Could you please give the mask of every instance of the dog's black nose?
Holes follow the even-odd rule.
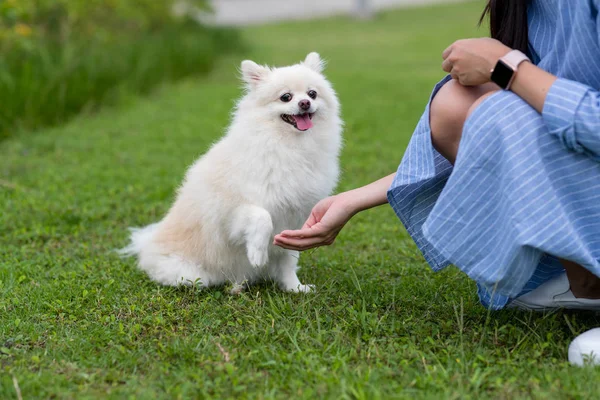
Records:
[[[306,100],[301,100],[299,103],[299,107],[303,110],[308,110],[311,106],[311,105],[310,101],[305,99]]]

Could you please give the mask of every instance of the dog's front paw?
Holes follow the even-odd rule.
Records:
[[[299,285],[295,287],[291,287],[287,289],[288,292],[299,293],[307,293],[314,292],[315,290],[315,285],[311,284],[299,284]]]
[[[242,284],[238,283],[234,283],[230,291],[230,294],[233,295],[241,295],[247,288],[247,284],[245,283]]]
[[[247,255],[251,265],[256,268],[262,267],[266,265],[268,261],[268,248],[261,248],[253,246],[249,246],[247,250]]]

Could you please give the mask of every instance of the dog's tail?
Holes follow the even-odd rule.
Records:
[[[142,251],[151,241],[158,226],[158,223],[155,223],[142,228],[130,228],[131,235],[130,240],[130,244],[122,249],[118,250],[118,252],[122,257],[139,256]]]
[[[160,222],[141,228],[130,228],[131,236],[129,245],[117,252],[123,257],[137,256],[137,267],[147,273],[151,279],[162,284],[174,286],[199,282],[202,284],[209,282],[208,277],[202,272],[197,264],[187,261],[183,258],[161,248],[160,244],[155,242],[155,238],[160,226]]]

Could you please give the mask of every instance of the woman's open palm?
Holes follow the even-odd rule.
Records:
[[[352,216],[348,206],[341,196],[332,196],[322,200],[314,206],[309,217],[300,230],[287,230],[282,232],[274,237],[274,244],[287,249],[301,251],[316,247],[332,244],[340,231]]]

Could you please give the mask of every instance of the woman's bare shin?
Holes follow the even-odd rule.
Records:
[[[596,299],[600,299],[600,278],[578,264],[567,260],[561,259],[561,262],[565,269],[570,284],[571,290],[574,296],[579,298]]]

